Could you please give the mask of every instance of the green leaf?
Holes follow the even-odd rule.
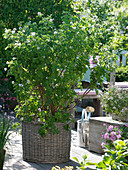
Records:
[[[85,160],[84,161],[87,159],[87,155],[85,155],[81,157]]]
[[[79,162],[78,158],[74,157],[73,158],[74,160],[79,163]]]

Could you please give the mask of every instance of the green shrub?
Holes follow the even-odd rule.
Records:
[[[128,65],[126,66],[118,67],[116,70],[116,82],[119,82],[128,81]]]
[[[72,13],[73,14],[74,12],[72,6],[73,0],[64,0],[66,1],[58,0],[50,0],[46,1],[34,0],[29,1],[27,0],[20,1],[16,0],[3,0],[5,1],[0,1],[0,43],[1,41],[0,50],[0,78],[4,78],[8,78],[8,84],[11,84],[12,78],[13,78],[13,81],[15,81],[14,77],[12,77],[10,78],[10,76],[7,77],[7,70],[8,68],[7,61],[11,61],[12,58],[11,53],[11,49],[5,50],[6,45],[7,47],[8,41],[8,40],[3,38],[3,34],[5,30],[5,28],[10,29],[15,28],[18,30],[20,26],[18,23],[24,23],[30,20],[33,21],[35,21],[36,16],[38,12],[40,12],[44,14],[44,16],[46,16],[52,14],[53,21],[55,26],[58,27],[61,22],[61,16],[63,15],[63,11],[67,11]],[[0,85],[4,84],[3,83],[1,79],[0,80]],[[5,95],[2,93],[0,92],[1,95]],[[9,91],[12,90],[13,93],[13,90],[11,89],[9,89]],[[11,87],[6,87],[9,88]]]
[[[6,62],[6,61],[10,61],[11,59],[10,51],[5,51],[5,47],[7,46],[7,40],[3,39],[3,38],[2,34],[4,33],[4,29],[7,28],[17,28],[18,30],[19,26],[18,23],[21,22],[23,23],[29,21],[27,20],[35,21],[36,16],[38,12],[40,12],[44,14],[44,16],[46,16],[52,14],[52,18],[54,18],[54,24],[55,24],[57,28],[61,22],[61,16],[63,15],[63,11],[70,11],[73,15],[73,10],[71,6],[73,1],[74,0],[64,0],[66,1],[58,0],[53,0],[45,1],[35,0],[28,1],[28,0],[21,1],[15,0],[3,0],[5,1],[0,1],[0,43],[1,41],[0,50],[0,77],[6,77],[6,73],[4,70],[5,67],[7,67]]]

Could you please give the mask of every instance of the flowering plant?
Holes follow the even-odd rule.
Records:
[[[2,79],[1,77],[0,82],[0,105],[2,105],[5,110],[14,109],[16,105],[17,102],[15,101],[17,101],[16,94],[14,94],[14,91],[12,87],[12,83],[9,82],[11,82],[11,78],[6,78]]]
[[[107,129],[105,134],[102,135],[102,139],[106,140],[105,141],[105,143],[102,143],[102,147],[104,147],[104,145],[109,144],[110,147],[113,147],[113,141],[117,140],[121,138],[121,130],[117,127],[119,126],[113,126],[111,125],[108,127],[105,128]],[[106,126],[106,124],[103,125]]]
[[[120,139],[121,140],[123,140],[128,139],[128,134],[127,136],[128,132],[128,124],[127,124],[124,126],[119,126],[121,127],[110,125],[108,127],[106,123],[105,123],[102,125],[106,127],[106,132],[102,135],[102,139],[106,140],[105,141],[105,144],[104,141],[101,145],[104,149],[105,145],[109,145],[111,147],[109,148],[113,148],[114,147],[113,142]]]
[[[108,112],[112,114],[119,115],[122,117],[123,117],[127,115],[128,115],[128,92],[125,90],[119,88],[115,86],[108,86],[110,87],[106,89],[106,91],[101,94],[101,103],[106,112]]]

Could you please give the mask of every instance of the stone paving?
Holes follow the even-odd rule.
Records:
[[[8,147],[5,160],[4,169],[2,170],[51,170],[54,165],[55,167],[55,164],[39,164],[23,161],[22,156],[22,136],[18,133],[14,133],[11,135],[11,139],[10,144]],[[75,170],[78,165],[75,161],[74,159],[73,161],[73,157],[77,157],[80,161],[84,160],[82,158],[83,155],[88,154],[88,160],[89,160],[93,162],[97,162],[97,163],[101,161],[102,160],[102,156],[100,154],[92,153],[94,152],[89,152],[87,148],[82,148],[78,146],[77,132],[74,130],[72,130],[71,147],[70,157],[70,161],[66,163],[58,164],[57,165],[61,167],[69,166],[73,166]],[[88,166],[87,170],[92,170],[97,169],[93,166],[89,167]]]

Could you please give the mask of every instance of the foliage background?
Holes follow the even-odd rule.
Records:
[[[128,65],[126,66],[124,66],[116,68],[116,81],[119,82],[128,81]]]

